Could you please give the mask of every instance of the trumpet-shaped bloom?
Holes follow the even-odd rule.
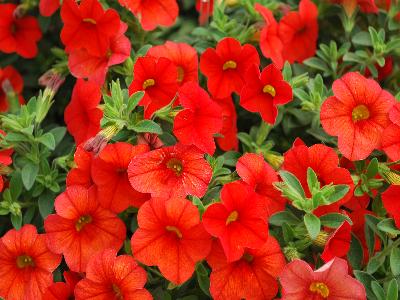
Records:
[[[9,300],[22,300],[41,299],[47,288],[52,284],[53,280],[52,272],[57,268],[61,261],[61,256],[52,252],[46,245],[46,241],[45,234],[38,234],[35,226],[29,224],[24,226],[19,230],[13,229],[7,232],[0,240],[0,297]]]
[[[48,17],[54,14],[60,6],[60,1],[58,0],[40,0],[39,3],[39,11],[42,16],[44,16]]]
[[[8,102],[6,93],[4,91],[3,87],[6,83],[7,80],[10,84],[13,92],[17,94],[20,104],[24,104],[24,100],[22,96],[23,84],[23,78],[17,70],[11,66],[8,66],[0,70],[0,112],[7,112],[9,108],[9,104]]]
[[[199,197],[204,196],[212,176],[212,170],[209,164],[204,158],[204,153],[194,146],[187,146],[180,144],[175,145],[158,149],[134,157],[128,167],[128,177],[133,188],[138,191],[144,193],[151,193],[153,197],[161,197],[166,198],[174,196],[177,197],[183,197],[187,195],[193,195]]]
[[[68,271],[66,271],[62,274],[64,275],[65,283],[63,282],[56,282],[52,284],[52,285],[48,287],[46,292],[43,296],[43,300],[69,300],[73,298],[74,296],[74,291],[76,284],[83,278],[77,273]]]
[[[74,162],[76,166],[69,171],[67,175],[66,182],[66,186],[77,185],[81,185],[87,188],[91,187],[93,184],[91,173],[91,167],[94,156],[94,153],[84,150],[82,146],[78,146],[74,155]]]
[[[384,206],[388,213],[389,214],[394,218],[395,223],[398,228],[400,228],[400,200],[399,202],[398,197],[400,190],[400,186],[395,185],[391,185],[383,194],[382,192],[382,201]]]
[[[133,189],[129,182],[127,171],[130,161],[138,155],[148,152],[150,148],[146,145],[140,145],[134,146],[128,143],[120,142],[113,144],[108,144],[93,161],[92,166],[92,177],[97,189],[97,195],[100,205],[116,213],[119,213],[131,206],[138,207],[149,199],[149,195],[140,193]]]
[[[203,226],[200,222],[200,217],[198,209],[188,200],[181,198],[172,198],[169,200],[158,198],[153,198],[141,207],[138,213],[138,221],[139,227],[135,232],[132,238],[132,251],[135,258],[145,264],[150,266],[157,265],[164,277],[175,284],[179,285],[188,280],[192,275],[195,269],[195,264],[207,256],[211,248],[211,236],[204,230]]]
[[[251,187],[238,181],[224,185],[221,191],[221,202],[212,204],[206,210],[202,218],[205,229],[213,236],[219,239],[226,255],[228,261],[231,262],[239,259],[243,256],[246,247],[256,249],[261,247],[268,240],[268,224],[266,220],[267,214],[263,201],[254,193]]]
[[[88,261],[94,254],[105,249],[110,248],[117,250],[121,247],[126,236],[126,229],[124,223],[112,212],[101,207],[98,202],[95,189],[87,189],[81,186],[69,186],[66,191],[58,196],[55,201],[55,209],[57,214],[49,215],[44,222],[46,233],[48,248],[57,253],[62,253],[68,266],[72,271],[79,272],[85,272]]]
[[[75,299],[80,300],[104,300],[115,299],[138,300],[149,300],[153,299],[150,293],[144,287],[147,279],[147,275],[144,269],[137,264],[133,257],[126,255],[117,256],[117,251],[114,249],[108,249],[98,253],[89,260],[86,272],[86,278],[77,283],[75,290]]]
[[[328,262],[335,257],[341,257],[345,256],[348,252],[350,248],[351,238],[351,225],[346,221],[344,221],[329,237],[327,241],[322,254],[321,253],[321,258],[326,262]]]
[[[382,136],[383,131],[390,123],[389,116],[389,112],[395,102],[394,97],[388,92],[382,89],[376,81],[366,78],[360,74],[355,72],[351,72],[346,74],[341,78],[334,81],[333,87],[334,96],[327,98],[322,105],[320,115],[322,126],[327,133],[334,136],[338,136],[338,146],[341,153],[347,158],[351,160],[361,160],[367,158],[370,153],[381,146]]]
[[[216,141],[219,147],[220,148],[225,151],[238,150],[237,125],[237,115],[235,106],[232,98],[230,97],[220,99],[214,99],[220,107],[222,112],[222,127],[220,133],[224,137],[217,137]]]

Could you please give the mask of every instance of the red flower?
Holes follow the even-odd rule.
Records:
[[[382,192],[382,200],[383,204],[389,215],[391,215],[394,219],[395,223],[398,228],[400,228],[400,202],[398,199],[400,190],[400,186],[395,185],[391,185],[383,194]]]
[[[388,92],[382,89],[377,82],[371,79],[367,79],[358,73],[351,72],[346,74],[341,78],[333,82],[333,87],[334,96],[327,98],[322,105],[320,117],[323,128],[330,135],[338,136],[338,146],[341,153],[347,158],[351,160],[361,160],[367,158],[370,153],[381,146],[382,134],[384,130],[390,123],[388,114],[395,101],[393,96]]]
[[[195,145],[201,150],[211,155],[215,152],[214,134],[218,133],[222,127],[222,114],[219,105],[210,98],[206,91],[201,88],[197,83],[189,82],[184,85],[179,91],[179,96],[180,102],[184,109],[178,113],[174,120],[174,124],[173,133],[183,145]]]
[[[200,217],[198,209],[188,200],[181,198],[172,198],[169,200],[158,198],[152,198],[151,200],[142,205],[138,213],[138,221],[139,227],[135,232],[131,240],[133,254],[136,259],[148,266],[158,266],[163,276],[167,279],[175,284],[180,285],[189,279],[194,272],[196,263],[200,261],[206,257],[210,251],[211,247],[211,237],[204,229],[200,221]]]
[[[358,4],[358,7],[359,5],[361,11],[365,13],[378,13],[378,8],[375,3],[375,0],[330,0],[334,3],[337,3],[342,5],[347,15],[350,16],[353,14]]]
[[[104,10],[98,0],[82,0],[78,6],[76,0],[64,0],[61,9],[61,16],[64,26],[61,32],[61,40],[66,47],[66,52],[82,48],[86,49],[90,55],[103,56],[109,48],[110,44],[110,39],[117,34],[120,27],[120,19],[118,14],[115,10],[111,9]]]
[[[396,102],[394,106],[392,108],[389,113],[389,117],[392,122],[397,125],[400,125],[400,103],[398,103]]]
[[[272,64],[270,64],[260,73],[258,66],[254,66],[250,67],[246,74],[246,82],[240,94],[240,105],[251,112],[259,112],[263,120],[268,123],[273,125],[275,122],[278,114],[277,105],[282,105],[291,101],[293,96],[292,89],[290,85],[284,80],[281,72]]]
[[[77,300],[87,300],[92,299],[101,300],[116,299],[139,300],[149,300],[153,299],[150,293],[144,288],[147,278],[145,270],[140,267],[131,256],[126,255],[116,256],[118,252],[114,249],[108,249],[98,253],[91,258],[87,266],[86,274],[86,278],[80,281],[75,288],[75,296]]]
[[[286,265],[280,277],[280,281],[282,286],[282,300],[293,300],[316,299],[326,298],[333,299],[342,299],[363,300],[367,299],[364,286],[357,280],[348,275],[348,269],[347,262],[343,259],[339,258],[335,258],[314,272],[309,265],[304,261],[297,259]]]
[[[317,20],[318,10],[315,4],[310,0],[301,0],[299,4],[299,12],[292,11],[288,13],[282,18],[278,24],[273,17],[272,12],[260,5],[256,5],[256,9],[262,14],[266,22],[266,27],[262,30],[260,42],[260,46],[264,56],[271,59],[278,68],[282,68],[285,61],[292,63],[296,61],[301,63],[308,58],[315,55],[318,35],[318,24]]]
[[[93,161],[92,166],[92,177],[97,189],[97,195],[100,205],[116,213],[120,213],[130,206],[139,207],[147,200],[149,199],[149,195],[140,193],[133,189],[129,183],[127,171],[131,159],[150,150],[147,145],[140,145],[134,146],[128,143],[120,142],[114,144],[108,144]]]
[[[25,16],[17,18],[14,16],[14,12],[17,6],[13,4],[0,4],[0,51],[7,53],[16,53],[25,58],[33,58],[38,54],[37,42],[41,39],[42,35],[39,24],[36,18],[31,16]]]
[[[220,99],[215,100],[219,105],[222,111],[222,128],[219,133],[224,137],[217,137],[216,141],[219,147],[220,148],[225,151],[238,150],[237,125],[237,115],[234,103],[231,97]]]
[[[128,28],[126,24],[121,21],[118,33],[114,36],[110,38],[110,43],[107,52],[100,56],[91,54],[84,48],[75,49],[69,54],[68,65],[72,75],[78,78],[87,78],[100,86],[104,83],[109,67],[122,63],[130,56],[131,46],[129,39],[124,34]]]
[[[47,244],[52,251],[63,254],[68,266],[72,271],[79,272],[85,272],[87,264],[91,256],[98,252],[108,248],[112,248],[118,250],[121,246],[126,236],[126,229],[124,224],[116,215],[100,206],[95,195],[95,189],[87,189],[81,186],[67,187],[66,191],[58,196],[55,201],[55,209],[57,214],[49,215],[44,222],[44,226],[47,233]]]
[[[204,196],[212,176],[212,170],[209,164],[204,158],[204,153],[200,151],[194,146],[187,146],[180,144],[172,146],[158,149],[139,155],[133,158],[128,168],[128,177],[133,188],[138,191],[144,193],[151,193],[153,197],[159,197],[168,198],[168,196],[183,197],[187,195],[193,195],[199,197]]]
[[[236,171],[243,181],[251,187],[257,195],[258,195],[264,200],[264,208],[267,212],[268,216],[285,209],[286,200],[281,196],[280,192],[273,187],[273,183],[279,181],[278,176],[273,168],[265,162],[263,156],[252,153],[247,153],[240,157],[236,166]]]
[[[87,188],[91,187],[93,184],[91,173],[91,167],[94,156],[92,152],[85,151],[82,146],[78,146],[74,155],[74,162],[76,166],[69,171],[67,175],[66,182],[66,186],[81,185]]]
[[[209,92],[216,98],[222,98],[229,97],[232,92],[240,93],[241,90],[245,82],[245,75],[248,68],[254,64],[259,65],[260,61],[257,51],[254,46],[248,44],[241,46],[239,41],[238,41],[233,38],[225,38],[217,44],[216,49],[209,48],[200,56],[200,70],[208,79],[207,84]]]
[[[177,80],[180,85],[182,85],[187,82],[192,82],[190,81],[198,82],[198,58],[197,53],[195,49],[189,45],[185,43],[176,43],[171,41],[167,41],[164,45],[154,46],[148,50],[147,55],[152,56],[157,58],[164,57],[169,59],[176,65],[177,69]]]
[[[344,221],[329,237],[327,241],[322,254],[321,253],[321,258],[326,262],[328,262],[335,257],[342,257],[346,255],[350,249],[351,235],[351,225],[346,221]]]
[[[68,130],[73,137],[77,145],[81,144],[98,133],[100,129],[100,121],[103,116],[103,112],[98,107],[101,100],[101,91],[99,86],[91,82],[87,82],[81,79],[78,79],[74,87],[71,100],[65,109],[64,118]]]
[[[43,300],[68,300],[73,299],[74,295],[74,290],[77,283],[82,279],[79,275],[78,273],[72,272],[64,272],[63,274],[66,282],[58,282],[54,283],[50,286],[48,288],[46,292],[43,296]]]
[[[16,93],[18,97],[20,104],[24,104],[24,100],[22,96],[23,84],[23,79],[19,72],[11,66],[8,66],[0,70],[0,112],[7,112],[9,108],[9,105],[6,94],[3,87],[9,83],[14,93]]]
[[[39,10],[40,14],[44,16],[49,17],[55,13],[56,11],[60,6],[60,1],[58,0],[40,0],[39,5]]]
[[[199,24],[202,25],[206,24],[208,22],[209,16],[213,14],[214,4],[214,0],[196,0],[196,6],[195,4],[196,9],[199,13]]]
[[[159,25],[168,27],[173,25],[175,22],[179,12],[179,8],[176,0],[154,0],[150,1],[136,0],[119,0],[119,3],[123,6],[127,7],[139,20],[144,30],[149,31],[153,30]]]
[[[395,124],[390,124],[383,132],[383,136],[381,148],[387,155],[391,160],[395,161],[400,160],[400,126]]]
[[[218,237],[228,260],[230,262],[240,259],[243,255],[246,247],[256,249],[261,247],[268,240],[268,224],[266,220],[267,215],[264,204],[249,186],[238,181],[224,185],[221,191],[221,202],[212,204],[206,210],[202,218],[205,229],[213,236]]]
[[[12,159],[13,149],[2,149],[4,150],[0,150],[0,165],[4,165],[7,166],[11,164],[12,163]],[[4,138],[1,136],[6,136],[6,133],[0,129],[0,138]]]
[[[315,172],[322,187],[333,182],[334,185],[341,184],[348,185],[350,189],[346,196],[337,202],[334,203],[327,206],[321,206],[314,212],[318,215],[321,215],[327,212],[338,212],[339,206],[350,200],[353,194],[354,184],[350,173],[347,169],[339,167],[339,159],[335,151],[331,148],[322,144],[316,144],[308,148],[306,145],[299,145],[292,148],[284,154],[284,162],[282,167],[283,169],[292,173],[298,178],[305,192],[307,197],[311,197],[307,181],[307,172],[308,168],[312,168],[314,172]]]
[[[207,258],[208,263],[212,269],[210,277],[210,292],[214,300],[227,300],[250,299],[258,300],[265,299],[274,299],[278,291],[278,283],[276,278],[278,277],[285,265],[285,259],[278,243],[274,238],[270,236],[260,249],[255,250],[251,249],[246,249],[240,260],[233,262],[227,262],[223,249],[218,241],[214,241],[212,250]]]
[[[177,80],[178,76],[177,68],[169,59],[162,57],[158,59],[153,57],[139,57],[134,66],[134,79],[129,87],[129,93],[132,94],[138,91],[144,91],[145,93],[139,104],[145,107],[145,118],[150,118],[154,112],[170,103],[174,98],[178,89],[178,84]]]
[[[38,234],[35,226],[29,224],[23,226],[19,231],[13,229],[7,232],[0,240],[0,278],[0,297],[8,300],[29,299],[41,299],[47,288],[53,281],[53,277],[52,273],[61,262],[61,256],[51,252],[46,245],[44,234]]]

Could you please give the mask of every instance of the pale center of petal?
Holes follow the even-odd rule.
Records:
[[[318,294],[323,298],[328,298],[329,294],[329,290],[328,286],[324,283],[318,282],[314,282],[310,284],[309,290],[312,292]]]
[[[143,86],[142,86],[144,90],[155,85],[155,80],[153,79],[148,79],[143,82]]]
[[[273,97],[277,96],[276,95],[276,91],[275,88],[271,85],[268,84],[264,86],[263,89],[263,93],[266,93],[272,96]]]
[[[238,212],[236,211],[232,211],[229,215],[226,220],[226,225],[227,225],[237,220],[239,216]]]
[[[98,23],[93,19],[91,18],[85,18],[84,17],[83,22],[95,25]]]
[[[92,222],[92,217],[89,215],[83,215],[85,216],[81,216],[75,224],[75,227],[78,232],[80,232],[85,226],[86,225]]]
[[[352,120],[355,122],[368,119],[370,117],[370,113],[368,107],[364,105],[359,105],[355,107],[352,112]]]
[[[165,227],[168,232],[172,232],[176,234],[176,236],[180,239],[182,238],[182,234],[180,230],[177,227],[173,226],[167,226]]]
[[[183,166],[181,161],[175,158],[171,158],[167,163],[167,168],[168,168],[175,172],[174,173],[178,176],[182,175],[183,170]]]
[[[31,257],[27,255],[20,255],[22,256],[18,256],[16,262],[18,268],[22,269],[28,267],[34,267],[35,265],[34,261],[33,261],[32,257]]]
[[[185,73],[183,68],[179,66],[177,68],[177,75],[178,73],[177,79],[178,83],[181,83],[183,81]]]
[[[237,67],[237,63],[235,61],[229,60],[225,62],[223,66],[223,70],[234,69],[238,68]]]

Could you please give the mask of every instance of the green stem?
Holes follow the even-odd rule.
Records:
[[[268,124],[262,120],[261,119],[261,123],[257,133],[256,141],[257,145],[263,145],[261,144],[265,141],[269,134],[272,128],[273,127],[269,124]]]

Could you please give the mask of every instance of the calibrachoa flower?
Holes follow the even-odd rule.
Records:
[[[92,166],[92,177],[97,189],[97,197],[101,206],[110,210],[116,213],[119,213],[128,208],[129,206],[138,207],[145,201],[149,199],[149,194],[143,194],[138,192],[132,188],[129,182],[127,171],[129,163],[133,158],[150,150],[147,145],[140,145],[134,146],[128,143],[122,142],[118,142],[114,144],[108,144],[93,161]]]
[[[38,22],[36,18],[31,16],[16,17],[14,13],[18,5],[10,4],[0,4],[0,51],[7,53],[16,53],[25,58],[34,58],[38,52],[37,43],[42,37],[42,33]]]
[[[178,74],[177,79],[178,83],[182,85],[187,82],[192,82],[190,81],[198,82],[198,58],[197,53],[195,49],[189,45],[185,43],[176,43],[171,41],[167,41],[164,45],[154,46],[148,50],[147,55],[159,58],[164,57],[169,59],[176,65]]]
[[[222,112],[222,127],[220,133],[224,137],[217,137],[216,141],[219,147],[220,148],[225,151],[234,150],[238,150],[237,125],[237,115],[234,103],[231,97],[219,99],[214,99],[220,107]]]
[[[75,290],[75,300],[87,300],[91,299],[102,300],[116,299],[137,300],[149,300],[153,299],[150,293],[144,287],[147,280],[147,275],[144,269],[137,264],[133,257],[126,255],[117,256],[117,251],[113,249],[108,249],[98,253],[89,260],[86,271],[86,278],[77,283]]]
[[[64,272],[63,275],[65,280],[65,284],[64,282],[56,282],[52,284],[52,285],[48,287],[46,292],[43,296],[43,300],[68,300],[73,299],[74,295],[74,290],[76,285],[82,278],[78,273],[72,272]]]
[[[204,158],[204,153],[194,146],[187,146],[180,144],[175,145],[158,149],[134,157],[128,167],[128,177],[133,188],[142,193],[151,193],[153,197],[183,197],[187,195],[193,195],[199,197],[203,197],[212,178],[212,170],[209,164]]]
[[[159,25],[168,27],[173,25],[175,22],[179,12],[179,8],[176,0],[153,0],[149,1],[137,0],[118,0],[121,5],[126,7],[139,19],[142,26],[144,30],[149,31],[153,30]]]
[[[3,149],[5,150],[0,150],[0,192],[2,192],[4,187],[4,180],[2,175],[5,174],[7,174],[7,166],[11,165],[12,163],[12,155],[14,151],[13,149]],[[0,135],[5,137],[6,133],[0,129]]]
[[[268,123],[273,125],[275,123],[278,112],[277,105],[282,105],[291,101],[293,96],[292,89],[290,85],[284,80],[281,72],[272,64],[270,64],[260,73],[258,66],[254,66],[250,67],[246,74],[246,79],[245,84],[240,94],[240,105],[251,112],[259,112],[263,120]]]
[[[400,228],[400,203],[399,198],[400,186],[395,185],[391,185],[383,194],[382,192],[382,201],[384,206],[387,211],[394,219],[395,223],[398,228]]]
[[[296,260],[286,265],[280,277],[280,281],[282,286],[282,300],[326,299],[336,300],[339,299],[365,300],[366,296],[365,288],[360,282],[348,275],[348,269],[347,262],[343,259],[339,258],[335,258],[314,272],[308,263],[301,260]]]
[[[351,225],[346,221],[344,221],[332,234],[328,235],[328,238],[325,244],[323,252],[322,251],[321,258],[326,262],[328,262],[335,257],[344,257],[348,252],[350,248],[351,236]]]
[[[282,198],[279,191],[273,187],[273,183],[278,182],[279,180],[278,176],[274,169],[268,164],[267,164],[262,156],[254,153],[247,153],[239,158],[236,166],[236,170],[241,179],[253,189],[255,193],[259,195],[264,202],[264,209],[266,209],[268,216],[285,209],[286,200]]]
[[[357,7],[357,5],[359,6],[361,11],[365,13],[378,13],[378,8],[375,3],[375,0],[330,0],[334,3],[337,3],[342,5],[347,15],[350,16],[352,15]]]
[[[245,249],[244,253],[240,259],[234,262],[228,262],[219,241],[214,241],[212,249],[209,256],[207,257],[207,261],[212,270],[210,277],[210,292],[214,300],[228,300],[251,299],[259,300],[268,299],[273,299],[276,295],[278,291],[278,285],[277,278],[285,266],[285,259],[278,243],[271,235],[264,244],[258,249]]]
[[[396,103],[392,108],[389,113],[389,118],[392,123],[384,130],[383,134],[384,138],[382,140],[382,149],[387,155],[391,160],[395,161],[400,160],[400,103]]]
[[[9,88],[8,85],[10,85],[13,93],[15,93],[18,98],[20,104],[24,104],[24,100],[22,96],[23,84],[23,78],[17,70],[11,66],[8,66],[0,70],[0,112],[7,112],[9,109],[9,104],[6,92],[3,90]]]
[[[60,6],[60,0],[40,0],[39,3],[39,11],[41,15],[48,17],[54,14]]]
[[[7,232],[0,240],[0,297],[9,300],[20,300],[41,299],[47,288],[53,281],[53,277],[52,272],[57,268],[61,261],[61,256],[52,252],[46,245],[46,241],[45,234],[38,234],[35,226],[29,224],[24,226],[19,230],[13,229]]]
[[[245,82],[245,76],[249,67],[255,64],[258,66],[260,62],[257,51],[254,46],[248,44],[241,46],[240,42],[233,38],[224,38],[223,40],[219,41],[215,49],[209,48],[204,51],[200,58],[200,70],[207,78],[207,84],[209,92],[216,98],[222,98],[229,97],[233,91],[239,94]]]
[[[222,127],[222,113],[218,104],[210,98],[206,91],[201,88],[197,83],[191,82],[182,86],[179,90],[179,100],[184,109],[177,114],[174,120],[174,125],[173,132],[179,141],[181,143],[187,145],[195,145],[201,150],[211,155],[215,152],[214,134],[218,133]]]
[[[74,0],[64,0],[61,9],[61,16],[64,26],[61,32],[61,40],[66,47],[66,51],[69,52],[76,49],[84,48],[92,55],[101,56],[105,54],[109,48],[110,42],[110,38],[117,35],[120,25],[120,19],[118,14],[115,10],[111,9],[104,10],[102,6],[98,0],[82,0],[79,4]]]
[[[138,91],[142,91],[145,93],[139,104],[145,107],[145,118],[150,118],[154,112],[170,103],[174,98],[178,89],[178,80],[177,82],[178,74],[177,67],[168,59],[163,57],[158,58],[147,56],[149,57],[139,57],[134,66],[134,79],[129,87],[129,93],[132,94]]]
[[[394,97],[388,92],[382,89],[376,81],[366,78],[359,73],[351,72],[334,81],[332,88],[335,96],[330,97],[323,102],[321,109],[320,117],[323,128],[329,135],[338,136],[338,146],[341,153],[347,158],[351,160],[359,160],[367,158],[370,153],[381,146],[382,136],[383,131],[390,123],[388,114],[395,102]]]
[[[267,214],[265,207],[264,201],[257,196],[251,187],[241,182],[237,181],[224,185],[221,191],[221,202],[212,204],[206,210],[202,218],[205,229],[213,236],[219,239],[223,248],[228,261],[231,262],[239,259],[243,256],[246,247],[256,249],[261,247],[268,240],[268,224],[266,220]]]
[[[78,145],[84,142],[98,133],[100,129],[100,121],[103,116],[102,110],[98,108],[98,106],[101,100],[101,92],[100,88],[97,84],[78,79],[73,90],[71,99],[65,110],[64,119],[69,133],[73,136],[76,143]]]
[[[72,50],[69,56],[68,63],[69,71],[70,69],[72,75],[78,78],[88,78],[89,81],[93,81],[100,86],[104,83],[109,67],[122,63],[130,56],[131,46],[129,39],[124,34],[128,27],[125,23],[121,22],[120,23],[119,31],[112,37],[110,39],[109,47],[106,52],[101,55],[92,55],[87,49],[83,48]]]
[[[74,155],[74,159],[75,167],[70,170],[67,175],[66,182],[67,186],[77,185],[81,185],[87,188],[91,187],[93,184],[91,173],[91,167],[94,156],[94,153],[84,150],[82,146],[78,146],[76,150]]]
[[[203,259],[209,254],[211,247],[211,236],[204,230],[203,226],[200,222],[200,217],[198,209],[188,200],[181,198],[172,198],[169,200],[158,198],[152,198],[151,200],[142,205],[138,213],[138,223],[139,227],[135,232],[131,240],[133,254],[136,259],[149,266],[157,265],[163,276],[167,279],[175,284],[180,285],[189,279],[194,272],[196,263]]]
[[[69,186],[66,191],[58,196],[55,201],[55,209],[57,214],[49,215],[44,222],[46,233],[48,247],[53,251],[57,253],[62,253],[68,266],[72,271],[79,272],[85,272],[88,261],[94,254],[107,248],[120,249],[126,236],[126,229],[124,223],[112,212],[101,207],[98,202],[95,189],[90,189],[80,186]]]

